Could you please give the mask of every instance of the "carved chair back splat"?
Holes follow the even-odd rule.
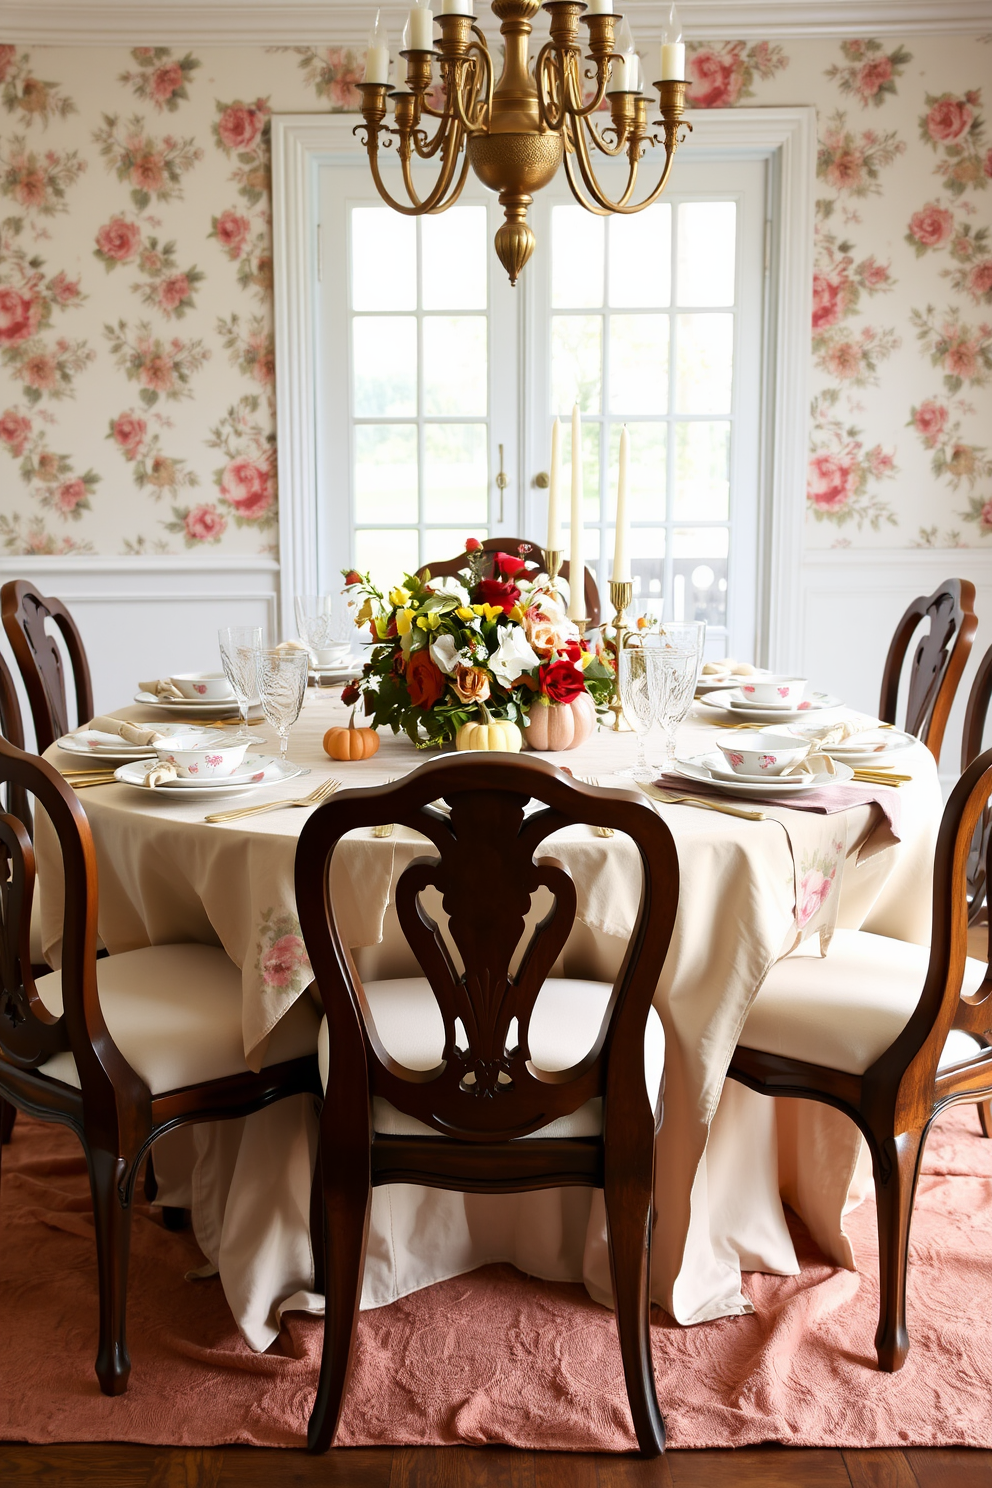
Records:
[[[0,615],[28,696],[39,755],[69,729],[67,697],[61,652],[45,623],[50,619],[60,632],[67,650],[73,675],[77,722],[84,725],[93,715],[93,695],[88,662],[80,633],[69,611],[58,599],[44,597],[27,580],[10,581],[0,589]]]
[[[545,762],[513,756],[469,754],[432,761],[389,787],[343,792],[312,815],[300,836],[295,885],[301,925],[325,1008],[330,1055],[320,1145],[327,1279],[324,1354],[309,1438],[312,1450],[325,1450],[334,1437],[346,1389],[360,1294],[372,1188],[385,1182],[408,1182],[463,1191],[504,1192],[577,1184],[604,1187],[621,1350],[632,1414],[641,1450],[650,1456],[663,1449],[664,1431],[655,1393],[649,1337],[649,1263],[655,1138],[660,1119],[647,1094],[644,1076],[644,1032],[672,934],[678,898],[678,861],[673,838],[662,820],[631,793],[585,787]],[[640,909],[597,1036],[580,1062],[559,1072],[537,1069],[530,1060],[529,1031],[535,1001],[568,936],[576,914],[575,886],[559,860],[540,852],[546,837],[574,823],[611,827],[630,838],[642,869]],[[406,825],[426,837],[434,850],[406,866],[395,889],[396,914],[436,1001],[444,1026],[443,1052],[436,1068],[420,1071],[397,1064],[383,1045],[329,892],[328,864],[345,832],[386,822]],[[597,1097],[603,1099],[603,1132],[594,1137],[520,1139]],[[372,1128],[375,1097],[432,1128],[434,1136],[385,1136]],[[549,893],[552,905],[527,936],[524,923],[538,889]],[[423,895],[432,888],[442,896],[446,933],[427,911]]]
[[[878,714],[883,721],[895,724],[900,682],[909,645],[922,620],[929,622],[928,629],[918,642],[910,665],[905,730],[923,740],[938,762],[948,717],[970,652],[978,622],[974,612],[975,588],[969,580],[950,578],[932,594],[914,599],[898,623],[886,658]]]
[[[544,571],[546,564],[544,549],[528,540],[515,538],[488,538],[480,545],[486,554],[501,552],[537,565],[535,572]],[[591,629],[601,622],[601,608],[598,587],[592,571],[586,567],[584,575],[584,594],[586,615]],[[451,559],[426,564],[417,572],[421,578],[426,570],[435,578],[454,577],[467,567],[467,556],[463,553]],[[560,569],[560,575],[565,581],[570,582],[570,560],[564,559]],[[487,577],[492,571],[491,560],[486,570]]]

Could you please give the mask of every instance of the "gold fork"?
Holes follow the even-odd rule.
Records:
[[[677,794],[668,790],[663,790],[648,782],[635,782],[636,786],[649,796],[665,804],[683,804],[745,819],[758,821],[766,819],[763,812],[707,799],[697,796]]]
[[[207,815],[203,820],[208,823],[222,823],[261,813],[286,807],[312,808],[324,803],[339,787],[340,781],[335,778],[328,778],[305,797],[274,801]]]

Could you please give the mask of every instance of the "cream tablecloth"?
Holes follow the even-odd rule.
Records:
[[[678,841],[682,888],[675,934],[656,1000],[667,1036],[665,1118],[659,1139],[652,1295],[680,1322],[693,1323],[751,1310],[741,1288],[741,1269],[793,1274],[798,1268],[783,1210],[783,1198],[803,1217],[824,1253],[838,1265],[854,1266],[842,1219],[870,1182],[858,1133],[838,1112],[810,1103],[766,1100],[723,1079],[748,1007],[770,966],[809,932],[838,923],[925,944],[929,937],[932,854],[942,804],[932,757],[921,745],[899,756],[915,779],[900,794],[900,840],[893,845],[877,807],[862,806],[829,818],[788,811],[758,823],[681,805],[659,807]],[[290,808],[221,827],[202,820],[217,803],[166,801],[117,784],[82,795],[96,841],[100,879],[99,932],[111,952],[184,940],[221,944],[243,973],[245,1054],[257,1065],[273,1026],[312,980],[295,913],[293,878],[296,841],[305,813]],[[220,1276],[235,1317],[253,1347],[267,1347],[285,1307],[317,1309],[307,1219],[316,1126],[309,1102],[299,1097],[251,1117],[167,1137],[155,1147],[161,1201],[192,1206],[197,1240]],[[380,1306],[419,1287],[497,1259],[550,1279],[584,1280],[591,1295],[608,1304],[610,1287],[601,1196],[581,1189],[488,1198],[393,1185],[376,1191],[362,1306]],[[578,920],[556,972],[612,979],[636,911],[640,876],[629,842],[577,828],[554,844],[577,884]],[[346,841],[333,882],[364,977],[416,972],[391,910],[392,885],[424,839],[399,831],[385,840],[360,832]],[[312,694],[291,737],[291,756],[313,773],[256,799],[299,796],[331,772],[346,785],[375,785],[413,768],[423,759],[407,741],[383,735],[380,751],[368,762],[331,765],[319,747],[324,731],[344,715],[334,696]],[[632,736],[599,733],[578,750],[548,758],[603,782],[634,758]],[[62,912],[49,871],[43,905],[45,945],[57,961]],[[715,737],[699,707],[680,733],[680,752],[698,752]],[[37,847],[42,880],[55,845],[40,822]],[[130,707],[119,715],[152,718],[155,710]],[[75,763],[54,748],[47,756],[64,767]]]

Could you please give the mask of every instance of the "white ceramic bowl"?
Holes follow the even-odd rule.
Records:
[[[741,696],[745,701],[761,707],[772,706],[797,708],[803,698],[807,684],[807,679],[792,676],[768,675],[745,677],[738,685]]]
[[[731,770],[742,775],[759,777],[780,775],[791,766],[799,762],[809,753],[810,743],[787,734],[741,730],[722,734],[717,741],[718,747]]]
[[[176,686],[185,698],[213,702],[234,702],[234,695],[225,673],[203,673],[177,674],[170,677],[169,681]]]
[[[180,777],[198,779],[223,778],[234,774],[242,763],[249,744],[223,740],[204,742],[202,736],[190,735],[176,735],[166,744],[156,746],[155,752],[160,762],[174,763]]]

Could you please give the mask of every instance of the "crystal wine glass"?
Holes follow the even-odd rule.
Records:
[[[333,667],[348,652],[354,627],[350,619],[347,600],[343,594],[324,594],[320,595],[296,595],[295,607],[300,636],[309,650],[314,667],[318,670]]]
[[[278,732],[280,764],[288,764],[286,755],[289,730],[299,717],[307,687],[309,660],[308,653],[301,650],[283,651],[266,649],[255,652],[256,679],[263,712],[268,722]]]
[[[634,765],[617,773],[639,780],[652,780],[655,773],[648,763],[645,752],[645,739],[654,721],[657,704],[657,685],[654,675],[657,665],[657,652],[652,648],[645,648],[637,641],[622,646],[618,660],[619,693],[625,717],[637,739],[637,758]]]
[[[257,626],[235,626],[221,628],[218,633],[221,660],[225,674],[238,702],[241,723],[238,733],[234,736],[237,742],[250,742],[253,737],[247,723],[249,709],[256,695],[256,678],[255,655],[262,647],[262,629]]]
[[[657,773],[666,773],[674,767],[675,730],[685,718],[693,700],[705,639],[705,622],[697,621],[664,622],[658,634],[641,637],[645,652],[654,658],[653,678],[656,689],[656,719],[661,729],[661,757],[656,766]]]

